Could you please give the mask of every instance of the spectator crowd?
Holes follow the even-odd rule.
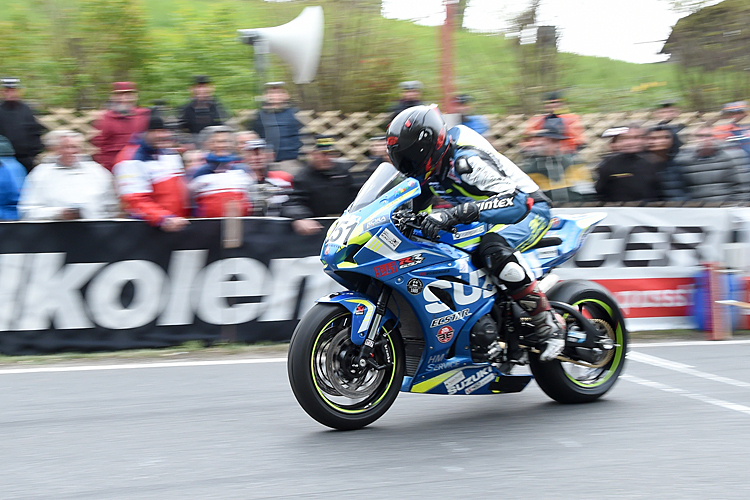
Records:
[[[602,135],[608,142],[608,150],[593,169],[588,168],[575,157],[585,143],[580,117],[566,110],[562,96],[558,93],[546,94],[543,105],[546,112],[528,121],[523,144],[524,159],[522,167],[555,203],[580,202],[628,203],[663,202],[707,202],[750,203],[750,128],[742,123],[747,116],[747,103],[743,101],[725,104],[717,123],[700,123],[689,130],[674,120],[681,114],[673,101],[662,102],[652,113],[652,123],[647,126],[635,122],[608,129]]]
[[[336,147],[334,137],[316,136],[303,145],[300,124],[295,117],[284,82],[273,82],[266,85],[264,104],[250,130],[237,131],[225,124],[228,114],[215,97],[210,78],[198,75],[191,86],[192,99],[180,110],[176,118],[166,116],[162,104],[149,108],[138,107],[138,88],[131,82],[114,82],[107,108],[93,126],[99,131],[90,141],[97,151],[91,156],[86,153],[84,136],[68,129],[47,132],[20,97],[21,81],[10,78],[2,79],[3,99],[0,108],[0,220],[55,220],[100,219],[126,216],[143,220],[167,232],[179,231],[189,225],[190,217],[259,216],[281,216],[291,218],[294,230],[301,234],[314,234],[323,228],[312,218],[340,214],[354,198],[358,186]]]
[[[138,107],[138,90],[132,82],[114,82],[108,106],[94,125],[98,132],[90,141],[96,152],[89,157],[82,134],[67,130],[47,131],[21,97],[22,83],[14,77],[0,80],[0,220],[54,220],[99,219],[126,216],[139,219],[170,233],[188,227],[190,217],[279,216],[292,219],[292,227],[298,234],[314,234],[323,228],[314,218],[339,214],[347,207],[366,178],[382,162],[388,160],[383,136],[371,137],[369,147],[370,162],[359,170],[343,159],[333,136],[304,137],[284,82],[268,82],[256,119],[239,132],[225,124],[229,114],[215,96],[210,77],[196,76],[190,89],[192,99],[172,116],[160,102],[150,108]],[[750,202],[750,128],[743,123],[748,114],[745,101],[725,104],[719,123],[703,123],[686,130],[676,119],[681,115],[674,102],[663,102],[653,111],[650,125],[630,123],[604,131],[609,150],[593,169],[577,158],[585,143],[584,128],[579,117],[568,110],[561,92],[545,94],[542,113],[529,120],[523,133],[521,167],[555,203],[596,201],[603,202]],[[472,112],[472,95],[460,94],[453,99],[456,121],[484,135],[490,128],[486,118]],[[390,110],[393,115],[421,102],[422,82],[412,81],[400,83],[401,98]]]

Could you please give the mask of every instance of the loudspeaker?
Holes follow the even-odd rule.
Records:
[[[238,30],[239,37],[245,43],[253,45],[256,55],[271,53],[276,54],[290,66],[292,70],[293,81],[297,84],[310,83],[316,74],[322,47],[324,27],[323,7],[316,6],[305,8],[297,18],[283,25],[276,27]]]

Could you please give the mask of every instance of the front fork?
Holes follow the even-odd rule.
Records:
[[[364,369],[368,364],[375,369],[381,370],[388,367],[389,363],[381,365],[377,364],[373,355],[376,345],[386,342],[386,339],[379,340],[381,323],[387,311],[387,305],[392,293],[392,289],[384,285],[380,292],[377,300],[375,312],[366,337],[361,347],[357,363],[360,369]]]

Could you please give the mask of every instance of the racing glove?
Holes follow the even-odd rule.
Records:
[[[422,234],[429,239],[436,240],[441,230],[449,230],[458,224],[465,224],[479,220],[479,208],[475,203],[470,202],[448,209],[435,211],[428,215],[423,221],[421,225]]]

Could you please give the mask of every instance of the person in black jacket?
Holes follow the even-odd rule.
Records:
[[[0,82],[2,89],[2,103],[0,103],[0,136],[6,137],[10,142],[15,152],[15,157],[29,172],[33,169],[36,156],[43,150],[41,138],[47,129],[37,121],[30,107],[20,100],[20,80],[16,78],[3,78]]]
[[[598,179],[594,188],[603,202],[610,202],[655,201],[663,198],[661,180],[655,166],[644,154],[644,147],[643,132],[641,128],[632,125],[626,132],[618,136],[619,152],[603,160],[597,167]]]
[[[219,102],[214,97],[214,88],[208,76],[196,76],[191,91],[193,98],[183,109],[180,118],[180,127],[190,133],[195,137],[206,127],[223,125],[228,115]]]
[[[681,111],[676,105],[676,101],[672,100],[666,100],[659,103],[658,107],[654,109],[651,115],[652,118],[657,120],[659,125],[665,125],[672,129],[676,133],[682,132],[685,124],[678,123],[673,120],[677,119],[680,115]]]
[[[678,167],[674,164],[674,160],[678,153],[682,144],[673,128],[667,124],[659,124],[648,131],[646,138],[646,147],[649,159],[654,165],[662,185],[664,199],[671,201],[682,201],[686,199],[683,187],[683,180]]]
[[[318,222],[310,219],[317,217],[323,217],[341,214],[354,199],[356,192],[352,177],[344,165],[336,159],[339,155],[334,143],[334,139],[329,136],[317,136],[315,147],[310,151],[308,164],[293,178],[293,189],[289,199],[282,207],[281,212],[282,216],[294,219],[293,228],[298,234],[313,234],[319,231],[322,227]]]
[[[421,105],[422,103],[421,99],[422,95],[423,84],[417,80],[405,81],[399,84],[399,88],[401,92],[400,100],[389,109],[391,116],[391,121],[401,112],[406,109],[415,106]]]
[[[705,123],[696,128],[689,142],[675,158],[674,163],[680,174],[687,199],[692,201],[715,202],[750,202],[750,159],[741,148],[731,147],[715,135],[715,130]]]

